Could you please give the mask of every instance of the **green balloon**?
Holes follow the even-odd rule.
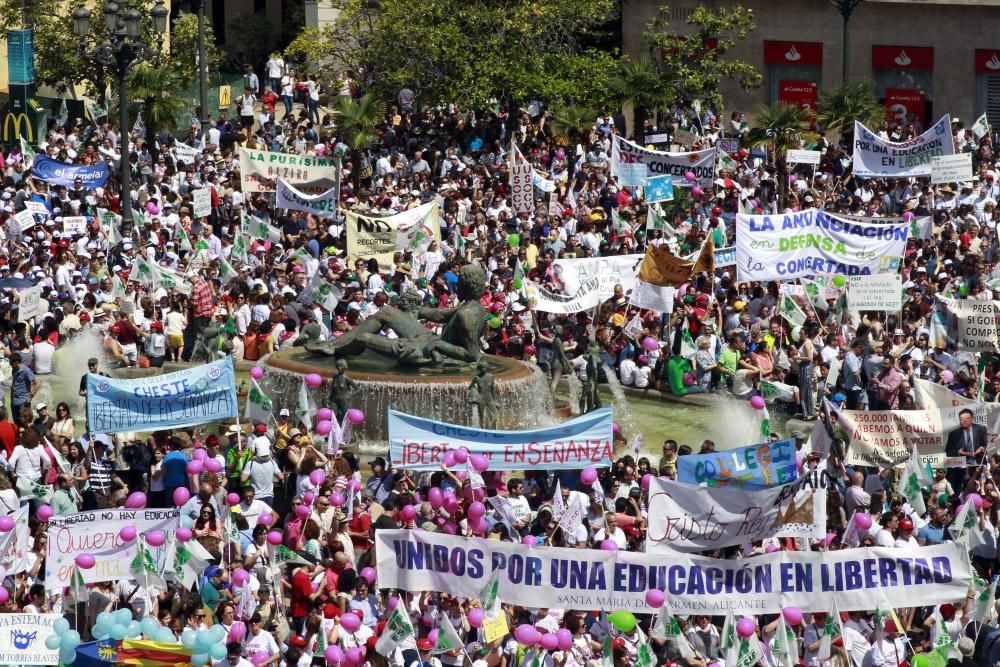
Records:
[[[843,287],[846,283],[846,279],[843,275],[838,275],[833,278],[833,283],[839,288]]]
[[[964,298],[968,296],[968,285],[966,284],[962,284],[959,288],[959,293],[960,297]]]
[[[521,289],[522,285],[522,280],[519,278],[514,278],[512,282],[514,288],[517,289]]]
[[[520,237],[518,233],[513,233],[508,236],[508,243],[510,246],[515,248],[519,246],[520,242]]]
[[[917,654],[912,657],[911,663],[911,667],[928,667],[929,662],[927,657],[922,654]]]
[[[609,615],[608,619],[611,623],[618,631],[626,633],[631,632],[635,627],[637,623],[635,616],[632,612],[625,610],[619,610]]]
[[[490,328],[497,329],[502,326],[502,320],[498,317],[493,316],[489,321]]]

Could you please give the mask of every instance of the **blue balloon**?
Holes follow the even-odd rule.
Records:
[[[118,609],[114,614],[114,619],[117,624],[126,625],[133,620],[132,612],[128,609]]]
[[[147,637],[152,635],[161,627],[155,619],[147,617],[140,622],[141,633],[147,636]]]
[[[99,613],[96,618],[96,624],[109,627],[114,621],[114,614],[108,611],[104,611]]]
[[[225,627],[220,624],[215,624],[209,630],[212,634],[214,638],[215,642],[221,642],[227,637],[228,633]]]
[[[207,653],[196,653],[191,656],[192,664],[198,666],[204,665],[209,661],[209,657]]]
[[[119,641],[125,639],[128,633],[128,629],[126,625],[118,624],[112,626],[109,633],[112,638]]]
[[[127,638],[138,638],[141,633],[141,627],[139,622],[134,620],[127,624]]]
[[[221,660],[225,658],[227,654],[227,649],[225,645],[220,643],[216,643],[209,650],[209,655],[215,660]]]
[[[107,630],[102,632],[95,632],[93,636],[97,640],[101,641],[110,638],[110,634]]]
[[[61,640],[59,635],[51,635],[45,639],[45,645],[48,650],[52,651],[56,650],[60,648]]]
[[[193,528],[193,521],[190,517],[185,515],[181,517],[181,526],[188,528]]]
[[[71,646],[75,648],[81,644],[82,639],[78,631],[74,630],[70,630],[61,636],[61,646]]]
[[[70,629],[70,625],[68,620],[63,617],[58,617],[53,624],[53,629],[56,635],[60,635],[66,632]]]
[[[186,648],[193,649],[196,645],[197,632],[190,628],[185,628],[182,633],[181,638],[181,644]]]
[[[206,650],[213,644],[217,642],[210,630],[202,630],[197,632],[196,647],[200,649]]]
[[[75,662],[76,658],[76,649],[72,647],[63,647],[59,649],[59,658],[62,663],[69,664]]]
[[[160,627],[154,635],[155,641],[174,643],[178,643],[173,631],[166,627]]]

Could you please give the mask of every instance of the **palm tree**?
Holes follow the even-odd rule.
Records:
[[[853,141],[854,123],[859,122],[875,132],[885,126],[887,118],[885,106],[879,101],[874,84],[869,81],[856,81],[820,93],[817,108],[817,121],[825,131],[840,132],[841,144],[851,145]]]
[[[384,120],[386,104],[371,93],[367,93],[356,101],[349,97],[343,96],[337,98],[334,105],[334,110],[339,136],[347,145],[351,152],[352,165],[351,175],[355,192],[360,191],[361,168],[365,152],[371,144],[379,138],[379,126]]]
[[[610,92],[622,105],[631,104],[633,108],[633,136],[638,136],[638,129],[648,110],[652,111],[655,122],[658,109],[671,101],[672,93],[657,65],[648,56],[635,60],[624,58],[619,61],[618,67],[608,84]]]
[[[148,64],[138,64],[131,72],[128,89],[133,101],[142,101],[141,106],[137,105],[132,114],[140,113],[146,132],[147,142],[153,162],[157,161],[156,134],[161,129],[174,129],[176,125],[176,117],[186,109],[184,101],[177,93],[184,85],[174,70],[168,67],[159,67]]]
[[[570,145],[574,145],[585,141],[599,114],[595,109],[589,107],[572,105],[554,107],[551,112],[552,118],[549,123],[553,136],[559,141]]]
[[[781,102],[773,105],[760,107],[746,142],[752,146],[765,146],[769,147],[774,163],[779,192],[783,193],[786,185],[785,173],[786,151],[800,147],[800,143],[809,143],[817,140],[819,135],[811,129],[812,119],[811,115],[797,106]]]

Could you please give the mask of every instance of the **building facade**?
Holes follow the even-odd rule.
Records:
[[[856,8],[849,25],[848,71],[851,79],[873,80],[892,120],[914,119],[926,127],[946,113],[961,118],[967,125],[985,111],[994,127],[1000,127],[1000,0],[865,0]],[[738,110],[751,113],[761,105],[780,101],[814,107],[819,91],[841,84],[843,75],[842,17],[827,0],[746,0],[741,4],[754,12],[758,30],[728,53],[754,65],[763,76],[762,86],[748,92],[733,82],[725,82],[722,91],[728,111]],[[661,4],[669,5],[669,22],[681,35],[689,29],[685,21],[699,4],[715,9],[737,4],[718,0],[677,0],[668,3],[655,0],[622,0],[623,51],[637,57],[647,49],[642,36],[648,22],[658,14]]]

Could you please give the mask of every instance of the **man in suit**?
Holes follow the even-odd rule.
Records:
[[[959,414],[959,427],[948,434],[946,445],[946,457],[957,457],[964,456],[968,467],[979,465],[984,460],[987,442],[987,432],[984,426],[973,423],[974,414],[970,409],[962,409]],[[966,468],[949,468],[948,473],[948,479],[956,493],[962,493],[966,476]]]

